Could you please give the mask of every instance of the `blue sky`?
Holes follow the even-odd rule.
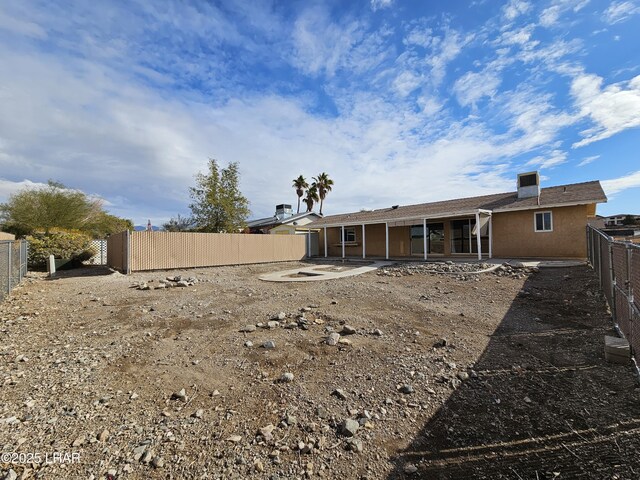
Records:
[[[297,202],[291,179],[326,172],[336,181],[323,210],[328,214],[515,190],[516,173],[538,169],[546,186],[600,179],[610,200],[598,209],[599,214],[640,213],[640,4],[639,0],[457,1],[362,0],[345,2],[193,1],[3,1],[0,5],[0,202],[22,187],[54,179],[102,198],[110,212],[133,219],[136,224],[159,223],[175,215],[188,213],[188,189],[196,172],[205,170],[208,157],[241,164],[241,190],[250,199],[253,218],[273,215],[275,204]]]

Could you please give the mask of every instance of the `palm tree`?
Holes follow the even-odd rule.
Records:
[[[293,186],[296,190],[298,198],[298,202],[297,213],[301,212],[300,211],[300,203],[301,199],[304,194],[305,189],[309,188],[309,186],[302,174],[299,177],[293,180]]]
[[[313,208],[315,202],[319,201],[318,190],[315,181],[307,190],[307,194],[305,199],[303,200],[307,206],[307,212],[311,212]]]
[[[313,177],[315,186],[317,184],[319,198],[320,202],[320,207],[319,214],[322,215],[323,202],[326,197],[327,193],[331,191],[334,183],[324,171],[316,177]]]

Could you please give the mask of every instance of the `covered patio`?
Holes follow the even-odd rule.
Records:
[[[463,257],[492,258],[493,231],[492,224],[492,211],[483,209],[436,215],[425,215],[417,217],[354,221],[326,222],[319,228],[313,229],[320,232],[320,254],[325,257],[360,258],[418,258],[426,260],[447,257]]]

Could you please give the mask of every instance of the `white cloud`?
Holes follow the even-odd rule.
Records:
[[[526,163],[527,166],[537,166],[541,169],[552,168],[567,162],[567,153],[563,151],[559,150],[552,150],[549,154],[535,157]]]
[[[627,82],[621,82],[603,87],[603,79],[597,75],[582,73],[574,78],[571,85],[571,93],[582,117],[590,119],[594,126],[581,132],[584,138],[573,144],[574,149],[612,136],[626,129],[640,127],[640,75]]]
[[[511,21],[521,15],[527,13],[531,9],[531,5],[529,2],[522,0],[510,0],[508,4],[503,8],[503,14],[507,20]]]
[[[640,171],[636,171],[626,175],[618,178],[607,180],[601,182],[603,188],[605,192],[608,196],[614,195],[628,189],[633,188],[640,188]]]
[[[33,182],[29,180],[25,179],[21,181],[12,181],[0,178],[0,202],[3,201],[2,199],[6,200],[12,195],[26,189],[32,189],[44,187],[48,184],[45,183]]]
[[[595,156],[590,156],[585,158],[576,166],[581,167],[582,167],[592,163],[596,160],[600,158],[600,155],[593,155]]]
[[[534,25],[528,25],[523,27],[516,30],[509,31],[505,31],[501,36],[500,43],[504,45],[519,45],[523,46],[529,43],[533,31]]]
[[[428,56],[426,61],[431,67],[431,78],[434,85],[437,86],[441,84],[445,76],[447,65],[457,57],[465,46],[473,39],[473,34],[464,35],[454,30],[447,29],[443,37],[432,42],[434,53]]]
[[[382,9],[388,8],[392,5],[393,1],[394,0],[370,0],[371,7],[373,11],[376,11]]]
[[[560,16],[561,12],[560,7],[556,5],[550,7],[543,10],[540,16],[540,24],[545,27],[550,27],[556,24]]]
[[[540,25],[549,28],[558,24],[561,15],[565,12],[571,10],[575,13],[581,10],[588,4],[590,0],[555,0],[552,5],[541,12],[539,19]]]
[[[628,20],[630,18],[634,15],[640,13],[640,6],[636,5],[634,1],[620,1],[618,2],[614,2],[604,11],[604,19],[606,23],[613,24]]]
[[[393,82],[393,86],[396,91],[401,97],[405,97],[417,88],[422,83],[422,79],[411,71],[402,71],[395,79]]]
[[[481,72],[467,72],[454,83],[453,90],[461,106],[475,105],[481,98],[486,96],[491,98],[496,94],[497,90],[501,83],[501,79],[497,72],[491,71],[485,71]]]
[[[0,30],[3,29],[15,33],[38,39],[45,39],[47,35],[46,31],[41,26],[34,22],[25,21],[11,16],[7,13],[0,9]]]
[[[325,74],[330,77],[334,75],[337,70],[343,66],[349,54],[353,48],[364,36],[363,25],[354,20],[339,24],[332,21],[327,10],[321,6],[317,6],[304,11],[295,22],[293,30],[294,51],[292,61],[295,66],[305,73],[313,75]]]

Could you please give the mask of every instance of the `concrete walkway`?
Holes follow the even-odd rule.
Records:
[[[394,264],[396,262],[381,261],[377,261],[370,264],[358,267],[347,264],[342,265],[328,264],[324,264],[264,274],[259,277],[260,280],[275,282],[300,282],[323,281],[360,275],[369,272]]]

